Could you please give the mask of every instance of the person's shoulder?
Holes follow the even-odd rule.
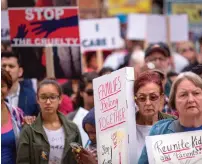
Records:
[[[68,114],[66,116],[67,119],[72,121],[74,118],[77,112],[78,111],[74,111],[72,112],[71,112]]]
[[[32,125],[25,124],[22,126],[21,133],[22,135],[25,134],[29,135],[30,133],[31,135]]]
[[[78,132],[79,131],[77,125],[73,122],[66,117],[68,116],[66,116],[61,113],[60,114],[61,119],[62,118],[65,123],[65,124],[63,125],[68,127],[70,131],[74,131]]]
[[[35,94],[34,90],[32,88],[28,88],[28,87],[23,86],[19,89],[22,90],[24,92],[28,93]]]
[[[173,115],[161,112],[159,113],[162,115],[163,119],[177,119],[177,117]]]
[[[165,134],[172,133],[171,129],[169,128],[170,126],[176,119],[164,119],[159,121],[155,124],[154,124],[150,132],[150,135],[156,135]]]

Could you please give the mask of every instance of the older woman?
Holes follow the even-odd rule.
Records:
[[[152,71],[148,71],[143,73],[136,79],[134,86],[134,91],[135,101],[137,105],[138,109],[136,116],[137,140],[137,147],[138,147],[140,151],[137,151],[137,160],[138,160],[141,154],[141,152],[145,144],[145,137],[149,135],[149,132],[153,125],[158,121],[164,119],[170,118],[174,118],[175,117],[161,112],[164,106],[164,96],[163,85],[160,77],[158,73]]]
[[[186,72],[179,75],[174,83],[171,89],[170,100],[169,99],[170,106],[178,111],[179,115],[179,119],[177,120],[164,120],[160,121],[152,127],[151,132],[150,130],[150,135],[157,135],[173,133],[181,132],[198,130],[202,130],[202,80],[199,76],[195,74],[190,72]],[[146,149],[146,147],[145,147],[139,160],[139,164],[146,164],[148,163],[148,159]]]
[[[136,157],[137,161],[132,161],[137,164],[140,155],[145,144],[145,137],[149,135],[149,132],[152,127],[153,124],[160,120],[169,118],[173,118],[175,117],[161,112],[164,106],[164,97],[163,86],[162,81],[160,76],[157,72],[151,71],[147,71],[143,73],[136,79],[134,86],[134,95],[138,110],[136,114],[136,118],[137,138],[137,147],[139,151],[136,151],[137,155]],[[95,157],[93,160],[93,155],[88,152],[82,152],[80,155],[80,162],[91,164],[96,163]],[[93,162],[88,162],[90,158]]]

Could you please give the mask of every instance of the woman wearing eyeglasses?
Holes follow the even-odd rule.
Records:
[[[138,110],[136,114],[136,118],[137,138],[137,144],[138,149],[137,154],[137,160],[138,160],[141,154],[143,148],[145,144],[145,137],[149,135],[149,132],[152,126],[153,125],[158,121],[164,119],[170,118],[174,118],[175,117],[161,112],[164,106],[164,96],[163,85],[160,77],[158,73],[151,71],[147,71],[143,73],[135,80],[134,89],[134,96],[136,104],[137,104]]]
[[[170,96],[169,103],[172,108],[177,110],[179,114],[179,119],[177,120],[162,120],[156,123],[152,128],[149,135],[160,135],[174,133],[192,131],[202,130],[202,79],[197,75],[191,72],[187,72],[185,73],[181,73],[177,78],[173,84],[171,90]],[[140,157],[138,164],[148,164],[148,158],[146,148],[145,146]],[[197,163],[202,163],[202,161],[198,161]]]
[[[62,91],[59,84],[55,80],[49,79],[44,79],[39,85],[37,91],[37,101],[40,107],[41,111],[35,122],[32,125],[24,127],[21,133],[19,144],[19,147],[17,153],[17,163],[22,164],[28,163],[31,164],[37,164],[41,163],[48,164],[60,164],[64,163],[73,164],[77,164],[69,144],[72,142],[76,142],[81,144],[81,141],[79,131],[76,125],[66,119],[64,115],[57,111],[61,102]]]

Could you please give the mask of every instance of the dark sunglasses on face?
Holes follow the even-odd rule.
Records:
[[[87,96],[93,96],[93,89],[89,89],[84,91],[86,92],[85,93],[89,95]]]
[[[189,48],[185,48],[181,50],[183,54],[184,53],[188,51],[193,51],[195,50],[191,47]]]
[[[150,101],[155,101],[159,99],[160,95],[154,94],[150,94],[148,95],[143,95],[135,97],[134,99],[138,101],[139,102],[145,102],[147,99],[148,96]]]

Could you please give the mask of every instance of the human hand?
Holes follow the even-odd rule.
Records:
[[[32,25],[37,25],[37,27],[36,27],[31,31],[33,32],[37,35],[41,34],[45,32],[46,32],[46,33],[44,37],[46,38],[53,32],[63,27],[70,27],[78,25],[78,16],[71,16],[73,17],[68,17],[63,19],[57,20],[54,19],[52,20],[37,21],[29,23]]]
[[[91,153],[88,151],[84,149],[77,155],[78,163],[79,164],[97,164],[97,162],[95,158],[92,153]]]
[[[37,35],[41,34],[45,32],[46,32],[46,33],[44,37],[47,38],[49,34],[50,34],[55,31],[59,28],[60,28],[58,22],[58,20],[46,20],[42,21],[36,21],[31,23],[31,25],[39,25],[33,29],[32,32],[33,32]]]
[[[36,119],[36,117],[34,116],[25,116],[23,119],[22,125],[27,124],[27,125],[31,125]]]
[[[24,24],[22,24],[18,26],[18,31],[15,38],[21,38],[21,39],[25,38],[28,32],[28,30],[26,30],[26,25]]]

